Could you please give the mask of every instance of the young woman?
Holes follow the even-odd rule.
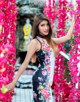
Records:
[[[45,15],[41,14],[39,14],[34,17],[33,30],[33,38],[30,44],[29,49],[26,56],[24,61],[20,67],[18,72],[16,76],[12,82],[9,84],[5,86],[9,89],[7,90],[12,90],[15,86],[16,83],[18,79],[26,68],[30,60],[31,60],[31,58],[34,63],[36,61],[36,57],[38,59],[39,63],[37,71],[34,73],[32,81],[33,81],[33,89],[34,95],[33,93],[34,98],[34,102],[53,102],[52,97],[51,87],[53,79],[54,70],[55,64],[55,57],[58,51],[58,49],[57,45],[61,43],[63,43],[69,40],[70,40],[71,37],[73,32],[75,21],[74,17],[73,16],[72,23],[72,24],[68,32],[65,36],[58,38],[53,38],[52,34],[53,36],[51,25],[48,19]]]

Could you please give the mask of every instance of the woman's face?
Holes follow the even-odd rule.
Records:
[[[40,34],[43,35],[48,35],[49,33],[49,26],[48,21],[44,20],[39,24],[38,29]]]

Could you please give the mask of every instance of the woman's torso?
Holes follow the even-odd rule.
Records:
[[[47,77],[46,79],[49,84],[52,84],[54,71],[55,62],[55,58],[53,50],[49,45],[46,40],[45,38],[42,38],[38,36],[37,37],[36,39],[40,42],[41,46],[41,49],[37,52],[36,53],[37,58],[39,62],[38,69],[35,74],[36,75],[37,73],[37,77],[40,77],[41,74],[40,73],[43,73],[43,77],[46,73]],[[41,71],[42,71],[43,72],[41,72]]]

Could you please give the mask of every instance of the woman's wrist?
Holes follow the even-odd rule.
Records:
[[[72,25],[75,25],[75,19],[72,23]]]
[[[15,80],[13,80],[12,83],[16,84],[17,81]]]
[[[75,17],[73,16],[72,20],[72,24],[75,25]]]

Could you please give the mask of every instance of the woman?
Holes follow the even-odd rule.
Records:
[[[36,61],[36,57],[38,59],[39,63],[37,71],[34,73],[32,81],[33,81],[33,89],[34,95],[33,93],[34,98],[34,102],[53,102],[52,99],[51,87],[53,79],[54,67],[55,61],[55,57],[58,51],[58,49],[57,45],[61,43],[63,43],[67,41],[71,38],[74,27],[75,21],[74,17],[73,16],[72,23],[72,24],[68,32],[65,36],[58,38],[52,38],[52,30],[51,25],[48,19],[45,15],[41,14],[38,14],[38,15],[34,17],[33,30],[33,38],[30,44],[29,49],[26,56],[24,61],[20,67],[18,72],[16,76],[12,82],[8,85],[5,87],[7,87],[9,91],[10,90],[14,88],[17,81],[20,76],[26,68],[26,67],[31,59],[32,59],[34,63]]]

